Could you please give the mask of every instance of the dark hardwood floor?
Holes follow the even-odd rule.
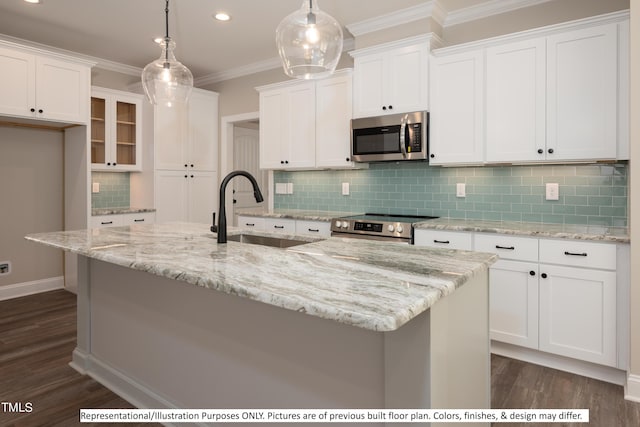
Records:
[[[32,402],[33,410],[29,413],[6,413],[0,408],[0,427],[91,425],[79,423],[78,416],[80,408],[132,408],[131,405],[90,378],[79,374],[68,366],[75,345],[76,323],[76,296],[63,290],[46,293],[0,302],[0,402]],[[493,355],[492,360],[492,407],[509,409],[532,408],[555,408],[590,409],[590,427],[640,427],[640,404],[623,400],[623,387],[507,358]],[[529,424],[500,424],[495,426],[533,425]],[[556,423],[549,426],[570,425]]]

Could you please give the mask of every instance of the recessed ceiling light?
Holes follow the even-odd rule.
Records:
[[[38,4],[42,3],[42,0],[24,0],[24,1],[29,3]]]
[[[214,16],[215,19],[219,21],[229,21],[231,18],[231,16],[225,12],[217,12]]]

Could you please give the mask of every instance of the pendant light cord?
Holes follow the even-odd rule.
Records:
[[[168,64],[169,60],[168,55],[169,31],[169,0],[166,0],[165,15],[165,21],[166,31],[165,42],[167,46],[165,46],[165,60]]]

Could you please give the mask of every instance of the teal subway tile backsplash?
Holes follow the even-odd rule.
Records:
[[[115,208],[130,208],[130,173],[92,172],[92,183],[98,182],[100,185],[100,189],[99,193],[92,193],[92,209]]]
[[[627,227],[628,165],[624,163],[601,165],[543,165],[450,168],[436,167],[420,162],[372,163],[369,169],[353,170],[275,172],[275,183],[290,182],[294,184],[294,194],[274,196],[274,206],[279,209],[322,210],[352,212],[394,213],[472,219],[560,223]],[[559,183],[559,201],[545,201],[546,183]],[[456,197],[456,183],[466,183],[466,198]],[[350,183],[350,196],[341,196],[342,182]]]

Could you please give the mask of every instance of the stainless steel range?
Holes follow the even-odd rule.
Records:
[[[332,236],[337,236],[377,240],[397,241],[400,242],[413,243],[413,224],[418,222],[438,218],[430,216],[396,215],[365,213],[367,214],[342,217],[333,219],[331,225]]]

